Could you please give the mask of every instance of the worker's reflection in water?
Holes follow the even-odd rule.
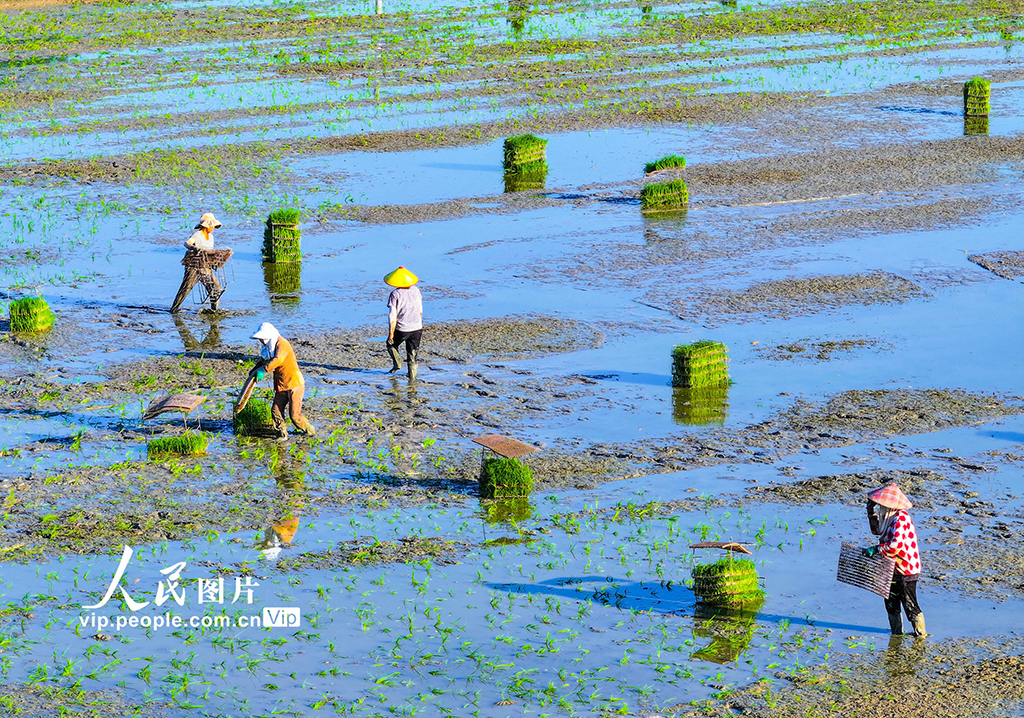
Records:
[[[217,347],[221,344],[221,336],[220,317],[216,315],[203,315],[203,320],[207,322],[209,326],[206,335],[202,340],[198,341],[182,317],[178,314],[173,314],[173,319],[185,350],[190,351],[197,349],[211,349]]]
[[[272,454],[272,472],[285,506],[284,517],[266,529],[263,538],[255,546],[267,560],[277,560],[283,548],[289,547],[293,542],[298,529],[301,515],[307,500],[304,480],[307,463],[305,452],[300,450],[288,451],[276,446]]]

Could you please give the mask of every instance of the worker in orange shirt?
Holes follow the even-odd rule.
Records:
[[[272,418],[280,440],[285,440],[288,436],[284,415],[285,407],[289,409],[289,417],[297,429],[311,436],[315,434],[315,427],[302,415],[302,404],[304,389],[304,378],[298,367],[294,351],[290,343],[284,339],[272,324],[264,321],[256,333],[251,336],[261,344],[261,357],[257,367],[257,380],[261,380],[266,373],[273,372],[275,394],[272,406]]]

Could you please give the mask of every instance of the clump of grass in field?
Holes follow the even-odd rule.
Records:
[[[701,340],[690,344],[676,346],[672,352],[672,386],[692,389],[727,385],[730,381],[728,371],[728,348],[722,343],[709,340]]]
[[[489,457],[484,460],[479,478],[480,496],[487,499],[525,497],[529,495],[533,487],[533,479],[531,469],[517,458],[503,458]]]
[[[987,117],[990,112],[990,82],[981,77],[976,77],[966,82],[963,87],[964,107],[964,115],[978,117],[982,116]]]
[[[731,555],[710,564],[700,564],[693,567],[692,572],[694,594],[698,601],[708,604],[723,605],[740,605],[764,600],[764,592],[760,587],[755,563],[748,559],[735,559]]]
[[[28,297],[12,302],[9,307],[10,327],[13,332],[38,332],[46,330],[52,327],[55,318],[46,301],[41,297]]]
[[[209,443],[208,437],[203,434],[189,432],[180,436],[166,437],[156,439],[148,443],[148,455],[150,459],[154,459],[169,456],[196,456],[205,453]]]
[[[273,426],[270,403],[264,400],[254,398],[249,401],[244,409],[233,417],[234,434],[244,436],[257,436],[267,433]]]
[[[681,209],[687,206],[689,197],[686,182],[680,178],[669,182],[648,184],[640,192],[641,205],[642,211],[661,211]]]
[[[294,207],[276,210],[270,214],[266,222],[262,252],[264,262],[281,263],[300,262],[302,257],[300,244],[301,232],[298,226],[301,216],[300,211]]]
[[[686,161],[684,157],[676,155],[669,155],[654,162],[649,162],[645,164],[644,172],[648,174],[662,170],[675,168],[682,169],[686,168]]]

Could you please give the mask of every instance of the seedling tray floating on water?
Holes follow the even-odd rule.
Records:
[[[699,564],[692,568],[693,590],[698,602],[715,605],[742,605],[763,600],[764,596],[754,562],[748,559],[735,559],[730,555],[711,564]]]
[[[706,340],[702,340],[688,345],[678,345],[673,349],[672,386],[693,389],[726,385],[730,382],[728,371],[728,349],[723,343]]]
[[[289,208],[274,211],[270,214],[266,223],[262,253],[265,262],[284,263],[301,261],[301,232],[298,227],[301,216],[300,211],[294,208]]]
[[[688,190],[685,180],[677,179],[669,182],[648,184],[641,191],[640,195],[642,211],[649,212],[667,211],[685,209],[688,205]]]
[[[546,173],[546,147],[548,140],[527,134],[506,139],[503,148],[503,164],[506,172],[514,172],[526,170],[530,164],[535,169],[539,166],[535,163],[544,163]]]

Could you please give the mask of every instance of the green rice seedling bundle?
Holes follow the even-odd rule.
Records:
[[[964,136],[989,134],[989,120],[988,116],[979,116],[965,115],[964,120]]]
[[[526,170],[531,165],[535,167],[537,162],[544,162],[546,171],[546,147],[548,140],[527,134],[508,138],[504,141],[503,160],[503,165],[506,172],[513,172]]]
[[[517,498],[503,499],[485,502],[486,521],[490,524],[499,524],[503,523],[518,524],[531,518],[534,508],[527,497],[518,497]]]
[[[653,162],[649,162],[645,164],[644,173],[649,174],[667,169],[684,169],[686,166],[686,161],[684,157],[676,155],[670,155]]]
[[[300,244],[301,232],[298,227],[300,219],[300,210],[293,208],[287,208],[274,211],[269,216],[266,223],[262,253],[265,262],[281,263],[300,262],[302,257]]]
[[[673,417],[676,423],[692,426],[706,426],[723,424],[728,416],[728,383],[717,386],[690,389],[686,388],[677,388],[673,390]]]
[[[981,77],[976,77],[966,82],[963,87],[964,107],[964,116],[988,116],[990,111],[990,82]]]
[[[672,386],[692,389],[719,386],[729,383],[728,366],[728,349],[723,343],[707,340],[702,340],[686,345],[679,345],[674,348],[672,354]]]
[[[234,416],[233,424],[235,434],[242,436],[258,436],[266,434],[272,429],[273,425],[271,413],[271,406],[269,402],[261,399],[250,399],[244,409]]]
[[[692,568],[693,590],[698,602],[714,605],[741,605],[763,600],[764,593],[760,586],[755,563],[748,559],[736,559],[730,555],[714,563],[697,565]]]
[[[680,178],[669,182],[648,184],[641,191],[640,195],[642,211],[658,211],[677,210],[687,207],[689,198],[686,182]]]
[[[158,438],[150,442],[147,447],[149,459],[156,459],[171,456],[197,456],[205,453],[208,446],[209,440],[206,435],[197,433],[188,432],[180,436]]]
[[[517,458],[503,458],[489,457],[484,460],[479,478],[480,496],[485,499],[525,497],[531,493],[533,486],[533,481],[531,469]]]
[[[41,297],[27,297],[10,303],[9,307],[10,327],[13,332],[40,332],[51,328],[54,322],[54,314],[50,309],[46,301]]]

